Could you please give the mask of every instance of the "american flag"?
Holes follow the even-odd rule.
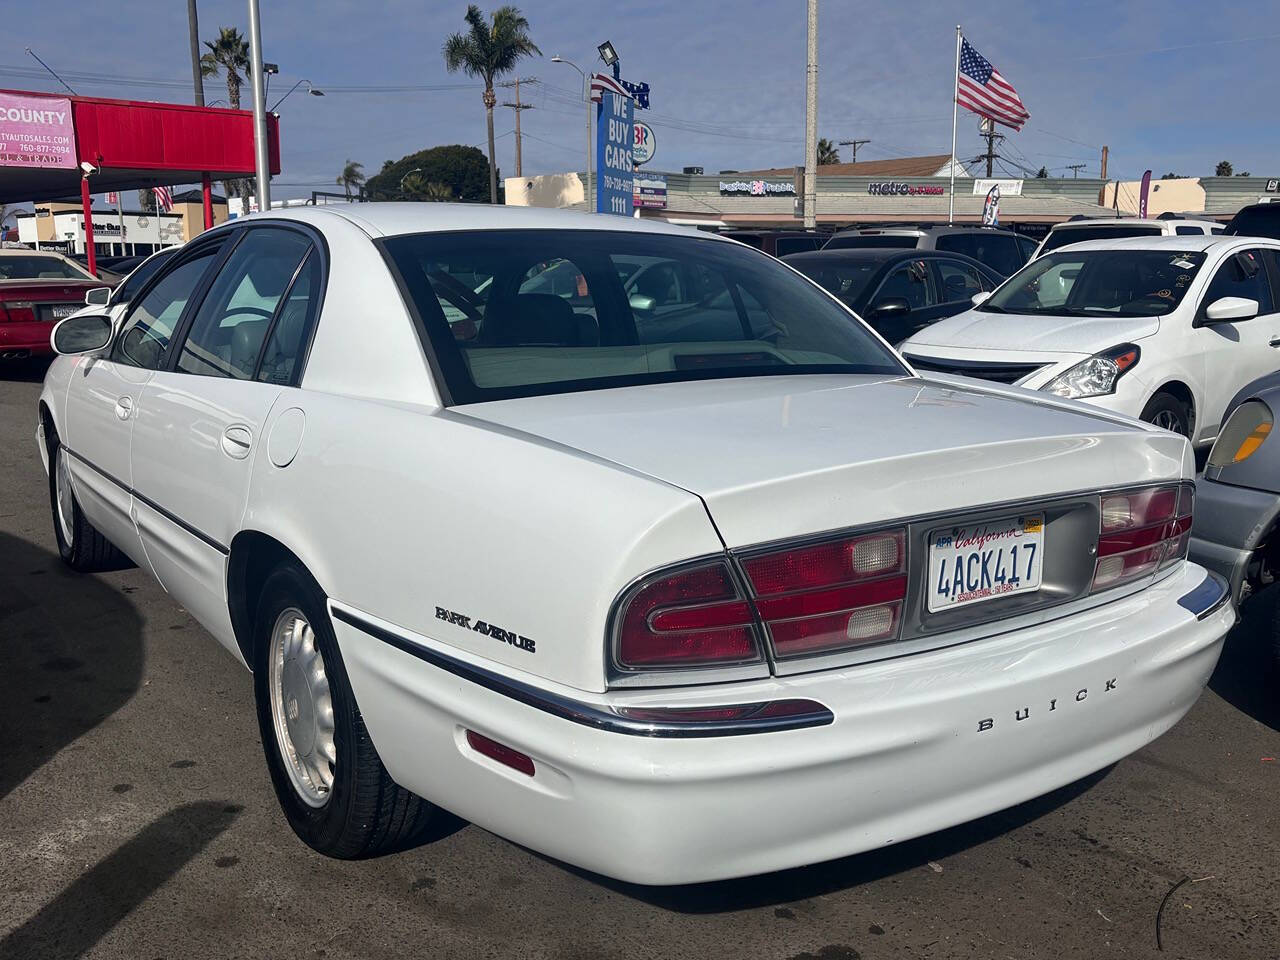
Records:
[[[1019,131],[1030,116],[1016,91],[987,60],[964,39],[962,44],[957,82],[956,100],[959,105],[974,112]]]
[[[171,189],[165,186],[160,186],[152,188],[158,209],[164,212],[168,212],[172,210],[173,206],[173,199]]]
[[[106,196],[106,202],[110,205],[118,204],[120,202],[119,193],[114,191],[112,192],[108,192]]]
[[[623,85],[621,81],[615,79],[609,75],[597,73],[592,75],[590,86],[590,100],[597,103],[601,102],[603,92],[609,92],[630,98],[631,94]]]

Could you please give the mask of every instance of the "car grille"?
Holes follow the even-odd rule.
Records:
[[[1021,364],[979,361],[965,361],[925,358],[907,354],[906,358],[916,370],[950,374],[994,381],[1009,384],[1014,384],[1042,369],[1043,364]]]

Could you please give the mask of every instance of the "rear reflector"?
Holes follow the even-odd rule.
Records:
[[[1190,484],[1179,484],[1103,496],[1100,500],[1100,527],[1093,590],[1097,591],[1140,579],[1187,556],[1194,505],[1194,487]]]
[[[527,755],[472,730],[466,730],[467,743],[474,751],[495,761],[528,776],[534,776],[535,768],[533,760]]]

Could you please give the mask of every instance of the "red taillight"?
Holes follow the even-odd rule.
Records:
[[[0,320],[6,320],[12,322],[35,322],[36,318],[34,301],[5,301],[0,303]]]
[[[754,616],[726,561],[716,561],[660,575],[638,587],[627,600],[619,618],[616,655],[620,666],[631,670],[735,663],[761,659]]]
[[[780,659],[836,650],[892,639],[898,635],[907,582],[906,569],[905,530],[898,529],[843,538],[815,545],[791,548],[743,559],[742,565],[752,588],[756,608],[769,633],[775,654]]]
[[[1142,578],[1187,556],[1193,512],[1194,488],[1190,483],[1108,495],[1100,497],[1100,524],[1093,590],[1109,588]]]
[[[471,730],[466,730],[466,737],[468,744],[474,751],[495,761],[528,776],[534,776],[535,768],[533,760],[527,755],[490,738]]]

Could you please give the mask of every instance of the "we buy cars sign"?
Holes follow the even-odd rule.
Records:
[[[74,130],[70,100],[66,98],[30,96],[0,92],[0,167],[35,167],[76,168]]]

